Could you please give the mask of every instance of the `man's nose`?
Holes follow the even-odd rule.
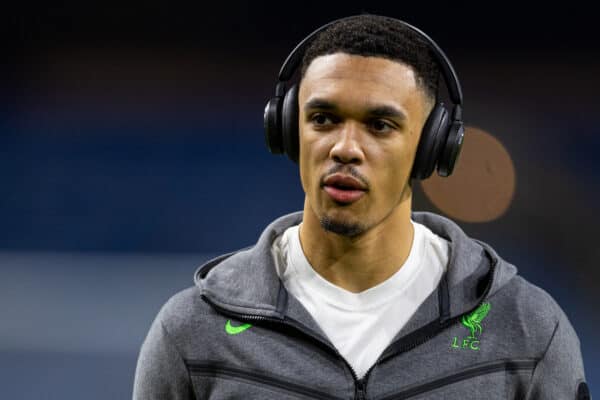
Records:
[[[357,164],[363,162],[364,156],[360,140],[361,134],[359,124],[354,122],[345,122],[336,135],[335,142],[330,151],[330,157],[337,162],[346,164],[347,163],[352,163]]]

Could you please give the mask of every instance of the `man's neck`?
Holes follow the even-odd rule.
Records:
[[[411,202],[410,198],[400,204],[380,223],[356,237],[347,237],[327,231],[322,227],[318,218],[312,211],[309,206],[305,204],[303,221],[300,227],[300,239],[303,251],[314,270],[327,280],[336,285],[349,291],[357,293],[368,289],[384,281],[397,272],[407,259],[411,249],[414,235],[414,229],[410,219]]]

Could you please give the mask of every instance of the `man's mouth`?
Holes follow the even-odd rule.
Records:
[[[348,204],[352,203],[360,199],[367,191],[367,187],[360,181],[352,176],[340,174],[333,174],[326,178],[323,183],[323,188],[328,195],[335,201],[339,203]]]

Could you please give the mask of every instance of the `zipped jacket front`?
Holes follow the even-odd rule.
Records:
[[[301,304],[286,291],[275,270],[271,249],[273,241],[289,227],[301,223],[303,213],[295,213],[277,219],[267,227],[253,247],[214,259],[197,269],[194,286],[175,295],[162,307],[151,327],[139,355],[134,386],[133,399],[371,399],[375,400],[410,399],[589,399],[578,338],[566,316],[550,295],[518,276],[516,268],[500,258],[488,244],[470,238],[452,221],[432,213],[414,212],[411,217],[451,243],[447,270],[436,289],[421,305],[363,378],[359,379]]]

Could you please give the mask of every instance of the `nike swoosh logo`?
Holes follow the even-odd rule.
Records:
[[[230,335],[236,335],[243,332],[248,329],[252,326],[251,324],[247,323],[237,326],[232,326],[231,324],[231,320],[228,320],[225,326],[225,331]]]

